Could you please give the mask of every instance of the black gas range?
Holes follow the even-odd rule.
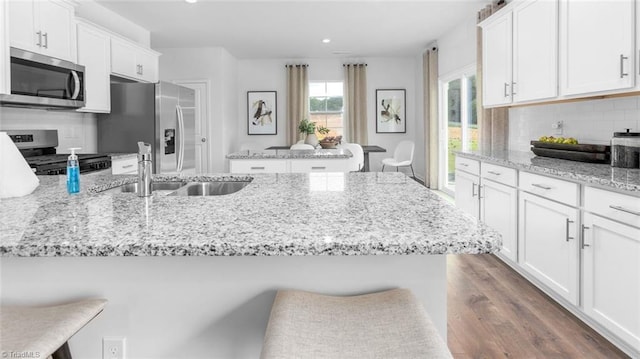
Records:
[[[37,175],[59,175],[66,174],[66,167],[68,154],[57,154],[55,149],[58,145],[58,135],[57,130],[11,130],[6,132],[16,145],[23,156],[29,165]],[[111,160],[109,155],[101,154],[78,154],[80,173],[84,173],[111,168]]]

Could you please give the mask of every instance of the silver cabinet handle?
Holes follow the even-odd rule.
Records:
[[[320,166],[316,167],[312,166],[311,169],[314,170],[323,170],[327,168],[324,166]]]
[[[551,190],[553,188],[551,187],[545,186],[540,184],[532,183],[531,186],[536,187],[547,190]]]
[[[263,166],[257,167],[259,166],[253,167],[253,166],[249,168],[252,170],[263,170],[266,168]]]
[[[490,174],[492,174],[498,176],[502,174],[500,172],[490,171],[486,171]]]
[[[588,227],[583,224],[581,229],[582,233],[581,248],[584,249],[586,248],[584,247],[589,247],[590,245],[585,243],[585,230],[590,229],[590,227]]]
[[[572,237],[569,235],[570,229],[570,224],[575,222],[570,220],[568,217],[566,220],[566,242],[569,242],[570,239],[574,239],[574,237]]]
[[[42,35],[44,39],[44,43],[42,47],[47,48],[48,48],[48,33],[45,33]]]
[[[504,98],[509,97],[508,91],[509,85],[508,83],[504,83]]]
[[[610,205],[609,207],[616,210],[632,214],[638,216],[640,216],[640,212],[628,209],[625,208],[620,206],[614,205]]]
[[[481,199],[483,198],[482,194],[482,190],[484,186],[485,187],[486,186],[478,185],[478,198]]]
[[[460,165],[464,167],[468,167],[469,165],[465,163],[460,163]]]
[[[476,187],[476,183],[472,183],[472,198],[476,196],[475,187]]]
[[[122,166],[123,170],[125,168],[130,168],[134,166],[133,164],[128,164],[130,165],[126,165]]]
[[[140,75],[143,75],[144,70],[143,65],[140,65]]]
[[[41,31],[37,31],[36,33],[38,37],[38,41],[36,45],[39,47],[42,47],[42,33]]]
[[[511,91],[512,89],[511,94],[512,95],[516,95],[515,87],[516,83],[517,82],[512,82]]]
[[[628,57],[627,57],[622,54],[620,56],[620,78],[623,78],[624,76],[628,76],[628,73],[624,73],[624,60],[628,59]]]

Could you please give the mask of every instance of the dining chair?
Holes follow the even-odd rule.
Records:
[[[412,164],[414,153],[414,149],[415,145],[413,141],[408,140],[404,140],[397,144],[395,149],[393,158],[386,158],[382,160],[382,171],[384,171],[385,166],[391,166],[396,167],[397,172],[399,167],[404,167],[409,166],[415,179],[415,175]]]
[[[364,153],[363,149],[359,144],[355,143],[347,143],[343,142],[340,146],[345,149],[347,149],[354,155],[349,160],[349,171],[354,172],[359,172],[364,170]]]
[[[303,144],[296,143],[289,148],[292,150],[313,150],[315,149],[312,145],[301,143]]]

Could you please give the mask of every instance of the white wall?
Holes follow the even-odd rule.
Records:
[[[469,65],[476,63],[476,51],[477,47],[476,32],[476,18],[474,16],[467,19],[450,30],[437,40],[439,51],[439,66],[438,72],[440,76],[446,75],[461,69]]]
[[[138,43],[143,46],[150,47],[150,32],[144,28],[136,24],[116,13],[100,5],[92,0],[83,0],[78,2],[75,11],[77,16],[85,19]]]
[[[211,84],[210,94],[211,108],[209,121],[210,161],[210,168],[212,172],[227,172],[226,162],[224,156],[231,151],[230,147],[234,142],[233,136],[236,132],[236,121],[238,117],[235,97],[236,67],[236,60],[225,49],[217,47],[210,48],[168,48],[156,49],[163,54],[160,58],[160,78],[164,81],[172,81],[187,80],[191,81],[202,80],[208,80]]]
[[[404,139],[415,140],[417,134],[421,136],[422,126],[415,121],[422,121],[421,116],[417,117],[416,108],[416,90],[422,80],[416,73],[417,63],[417,57],[387,57],[385,58],[365,58],[358,61],[368,63],[367,72],[367,97],[368,135],[369,143],[381,146],[387,149],[388,153],[370,153],[371,170],[376,171],[381,168],[380,159],[391,155],[397,143]],[[256,60],[238,60],[237,112],[239,117],[236,123],[238,133],[235,150],[243,143],[255,143],[264,148],[274,145],[286,145],[286,79],[285,64],[293,62],[287,59],[260,59]],[[375,123],[375,89],[406,89],[406,100],[407,134],[377,134]],[[273,91],[277,91],[277,135],[247,136],[247,105],[246,101],[247,91]],[[309,64],[309,81],[343,81],[343,61],[339,59],[328,58],[299,60],[294,62]]]
[[[73,147],[79,147],[83,149],[78,153],[93,153],[97,152],[97,118],[95,114],[75,112],[73,111],[53,111],[6,107],[0,107],[0,130],[44,129],[58,129],[58,135],[59,145],[57,148],[57,153],[69,153],[68,148]]]
[[[530,141],[545,135],[569,137],[574,137],[581,143],[608,144],[614,132],[624,132],[628,127],[632,131],[640,131],[640,97],[636,96],[566,103],[532,106],[509,109],[509,149],[519,151],[530,151]],[[562,135],[555,135],[551,125],[557,121],[563,121],[564,128]]]

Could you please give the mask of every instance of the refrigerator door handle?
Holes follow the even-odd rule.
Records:
[[[183,167],[184,159],[184,142],[185,138],[184,133],[184,120],[183,113],[182,109],[180,105],[176,105],[176,110],[178,122],[179,136],[180,143],[178,148],[179,150],[177,168],[177,172],[181,172]]]

